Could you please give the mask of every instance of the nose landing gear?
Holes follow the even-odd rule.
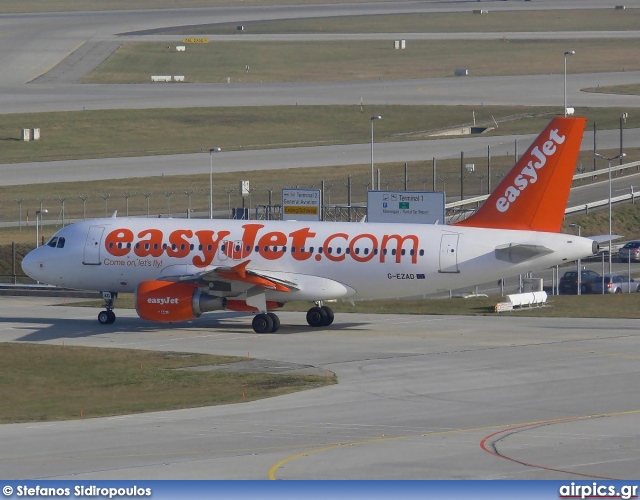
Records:
[[[110,324],[114,323],[116,319],[116,315],[113,311],[114,306],[114,302],[117,297],[117,293],[113,292],[104,292],[100,292],[105,302],[104,306],[106,311],[101,311],[98,315],[98,320],[100,324]]]

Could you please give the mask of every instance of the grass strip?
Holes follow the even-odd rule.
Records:
[[[237,403],[281,395],[335,383],[335,377],[329,377],[212,371],[186,371],[179,368],[233,363],[247,359],[202,354],[113,349],[16,343],[1,343],[0,348],[0,364],[3,368],[0,374],[0,423],[55,420],[96,417]]]
[[[568,67],[569,73],[592,73],[640,70],[640,61],[636,56],[640,49],[640,39],[580,39],[568,41],[561,39],[505,39],[499,37],[489,40],[409,40],[405,50],[395,50],[393,40],[370,40],[294,42],[273,42],[227,41],[188,45],[186,52],[176,52],[175,43],[157,42],[126,42],[82,81],[86,83],[151,83],[151,75],[184,75],[187,83],[223,83],[229,80],[234,83],[315,82],[413,79],[453,77],[455,68],[466,68],[471,76],[562,74],[564,69],[562,55],[569,45],[576,53]]]
[[[640,24],[640,9],[626,9],[622,11],[612,9],[586,9],[525,11],[490,11],[490,15],[473,15],[471,6],[468,11],[456,12],[440,12],[359,16],[319,17],[308,19],[298,19],[248,22],[242,23],[244,30],[240,31],[236,28],[239,23],[220,23],[153,30],[157,33],[203,35],[287,34],[346,33],[480,33],[484,32],[507,33],[512,32],[617,31],[636,30]]]

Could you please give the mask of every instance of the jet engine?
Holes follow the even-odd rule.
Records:
[[[137,287],[134,300],[137,313],[143,319],[159,322],[174,322],[190,320],[199,317],[202,313],[215,310],[225,309],[226,299],[222,297],[214,297],[202,292],[198,286],[193,284],[162,281],[144,281]]]

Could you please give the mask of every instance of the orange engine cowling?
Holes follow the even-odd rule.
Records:
[[[213,297],[202,293],[200,289],[194,284],[159,281],[147,281],[141,283],[137,288],[134,299],[137,313],[143,319],[159,322],[173,322],[190,320],[200,316],[204,312],[225,308],[226,299],[219,297]]]

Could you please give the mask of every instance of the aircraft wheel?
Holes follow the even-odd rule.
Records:
[[[280,326],[280,321],[278,316],[274,313],[267,313],[267,316],[272,319],[273,325],[273,326],[269,332],[274,333],[278,330]]]
[[[109,324],[113,322],[114,321],[110,321],[111,315],[110,317],[109,311],[104,310],[106,311],[101,311],[98,315],[98,320],[100,324]],[[115,320],[115,313],[113,316],[113,320]]]
[[[309,309],[306,316],[306,319],[309,325],[313,327],[319,327],[326,326],[328,317],[327,312],[323,308],[319,307],[314,307]]]
[[[334,320],[334,314],[331,308],[327,306],[322,306],[322,309],[326,312],[327,316],[327,320],[323,326],[328,326],[332,324]]]
[[[252,323],[253,330],[257,333],[268,333],[272,331],[274,324],[273,320],[269,315],[261,313],[255,316]]]
[[[107,312],[108,316],[108,323],[106,324],[112,324],[114,323],[116,319],[116,315],[115,314],[112,310],[108,310]]]

